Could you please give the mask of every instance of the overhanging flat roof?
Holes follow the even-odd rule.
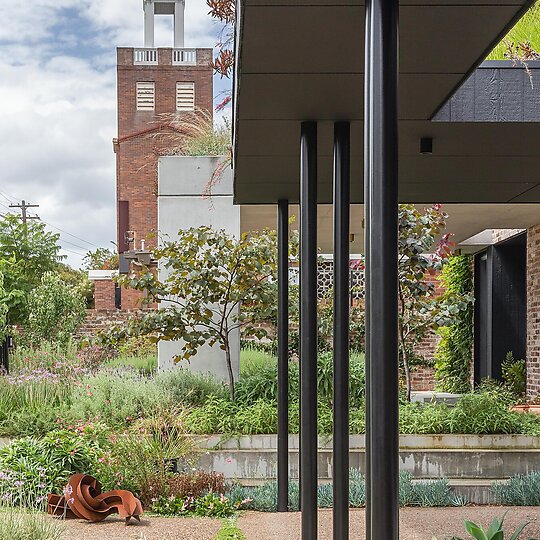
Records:
[[[526,229],[537,224],[540,219],[540,206],[536,204],[506,204],[482,204],[478,205],[464,204],[445,204],[442,209],[448,213],[447,225],[442,234],[451,233],[453,241],[465,252],[475,252],[480,250],[490,242],[461,245],[462,242],[488,229]],[[267,228],[276,230],[277,224],[277,211],[275,205],[242,205],[241,210],[241,232],[250,232]],[[333,205],[323,204],[318,207],[317,225],[318,239],[317,245],[321,253],[333,253]],[[363,228],[364,210],[363,205],[355,204],[351,206],[350,231],[355,237],[350,244],[350,253],[364,253],[364,232]],[[299,226],[299,210],[297,205],[291,205],[289,214],[294,217],[290,228],[296,230]],[[417,205],[420,210],[426,205]]]
[[[319,203],[330,203],[332,198],[332,156],[333,120],[351,121],[351,168],[352,202],[363,202],[363,115],[364,5],[356,0],[315,0],[308,4],[298,0],[280,0],[272,5],[266,0],[246,0],[241,3],[235,79],[235,202],[242,204],[274,203],[281,197],[297,203],[299,196],[299,129],[302,120],[319,120]],[[400,10],[400,200],[404,202],[493,203],[540,203],[540,125],[536,123],[506,122],[432,122],[433,117],[531,3],[520,0],[491,1],[447,1],[403,0]],[[425,156],[419,154],[420,137],[433,137],[433,155]]]

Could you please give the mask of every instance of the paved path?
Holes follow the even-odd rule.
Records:
[[[499,507],[470,507],[454,508],[406,508],[401,511],[399,540],[432,540],[433,534],[440,540],[445,540],[453,535],[468,538],[463,527],[463,521],[467,519],[480,523],[486,527],[493,518],[501,515],[508,509],[507,517],[505,521],[513,531],[521,522],[532,521],[520,539],[540,538],[540,507],[503,508]],[[238,524],[248,540],[300,540],[300,513],[275,514],[247,512],[239,519]],[[318,540],[332,540],[332,510],[319,510],[319,531]],[[351,510],[351,539],[362,539],[364,532],[364,509]]]

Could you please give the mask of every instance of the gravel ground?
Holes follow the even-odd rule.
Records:
[[[198,518],[171,518],[149,517],[142,516],[141,523],[134,522],[126,527],[122,519],[110,517],[103,522],[94,524],[78,520],[65,520],[66,531],[64,536],[65,540],[212,540],[222,525],[222,521],[218,519]]]
[[[540,507],[503,508],[499,507],[461,507],[459,508],[406,508],[401,510],[400,519],[400,540],[432,540],[433,534],[440,540],[456,535],[467,538],[463,525],[465,518],[474,521],[486,527],[494,517],[499,517],[509,509],[505,522],[512,531],[520,524],[527,521],[531,522],[522,536],[523,540],[540,536]],[[276,514],[246,512],[239,518],[238,525],[245,535],[247,540],[300,540],[300,513]],[[332,540],[332,510],[319,510],[319,540]],[[364,531],[364,509],[357,509],[350,512],[351,538],[362,538]]]
[[[401,510],[400,519],[400,540],[432,540],[433,534],[440,540],[445,540],[455,534],[466,538],[463,527],[463,520],[468,519],[487,526],[494,517],[499,517],[508,510],[506,521],[509,530],[513,530],[520,524],[527,521],[531,522],[522,536],[523,540],[536,537],[540,539],[540,507],[516,507],[512,508],[490,507],[465,507],[461,508],[406,508]],[[69,520],[65,522],[66,529],[65,540],[213,540],[222,524],[222,520],[198,518],[164,518],[143,516],[141,523],[125,526],[123,520],[111,517],[101,523],[93,524],[77,520]],[[300,540],[300,514],[296,512],[282,514],[272,513],[244,512],[238,520],[238,525],[245,535],[247,540]],[[319,510],[319,540],[332,540],[332,510]],[[351,538],[362,538],[364,531],[364,509],[351,510]]]

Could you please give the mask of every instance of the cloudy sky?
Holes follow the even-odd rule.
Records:
[[[120,46],[143,46],[142,0],[5,0],[0,3],[0,155],[0,213],[8,212],[10,203],[23,200],[40,205],[36,212],[49,226],[50,230],[61,233],[61,244],[70,264],[78,267],[85,252],[98,246],[111,247],[111,241],[115,239],[115,170],[112,140],[116,135],[116,102],[115,47]],[[206,0],[186,0],[186,47],[206,47],[215,45],[220,28],[207,14]],[[156,46],[172,46],[172,17],[159,17],[156,32]],[[217,78],[215,88],[216,99],[225,84]]]

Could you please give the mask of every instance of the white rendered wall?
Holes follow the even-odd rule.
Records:
[[[173,241],[179,230],[206,225],[218,230],[223,229],[229,234],[239,238],[240,234],[240,207],[233,205],[233,185],[231,168],[227,167],[218,185],[213,189],[211,199],[203,197],[205,187],[222,158],[173,156],[160,158],[158,166],[158,226],[160,235]],[[188,368],[195,372],[210,373],[223,380],[228,380],[224,353],[217,344],[213,347],[203,346],[188,364],[184,361],[175,365],[172,359],[182,348],[181,342],[159,342],[158,363],[160,370],[170,369],[180,365]],[[239,331],[231,336],[231,348],[233,368],[237,380],[239,372],[240,342]],[[164,272],[160,267],[159,272]]]

